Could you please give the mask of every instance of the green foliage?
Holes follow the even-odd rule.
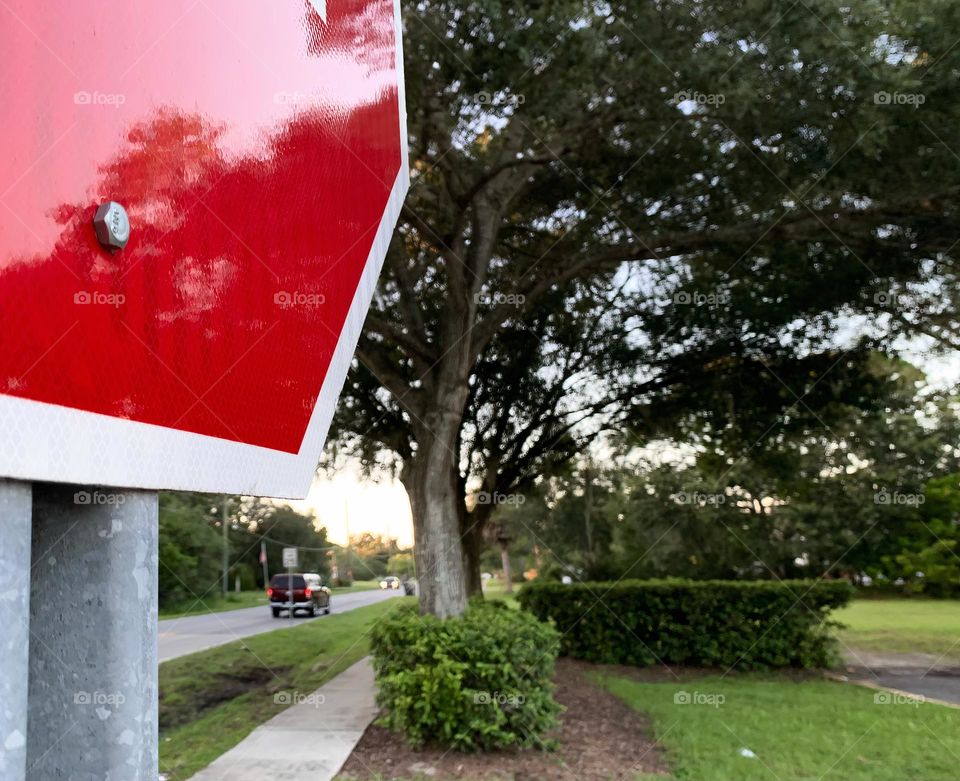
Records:
[[[211,524],[214,503],[209,496],[179,492],[161,492],[159,500],[159,597],[160,607],[183,603],[208,594],[213,586],[217,586],[221,568],[222,543],[219,532]]]
[[[922,494],[923,502],[913,508],[897,540],[896,553],[885,558],[886,583],[892,580],[903,583],[905,593],[922,593],[933,597],[954,596],[960,593],[960,558],[957,553],[960,536],[960,474],[954,473],[930,480],[926,485]]]
[[[319,526],[315,517],[298,513],[290,507],[267,500],[209,495],[184,492],[161,492],[159,500],[159,600],[161,608],[189,607],[199,599],[208,604],[221,591],[223,544],[222,516],[225,508],[228,525],[227,543],[229,554],[229,589],[233,591],[236,575],[240,576],[242,590],[264,588],[260,552],[260,539],[267,537],[267,561],[270,573],[282,571],[282,548],[288,545],[300,547],[300,569],[326,576],[329,571],[326,530]]]
[[[386,708],[385,725],[401,731],[413,745],[423,745],[427,740],[462,750],[542,745],[542,735],[554,725],[559,708],[554,700],[552,679],[559,641],[556,630],[528,615],[497,602],[472,604],[462,617],[443,620],[418,614],[413,607],[399,610],[377,625],[372,636],[372,649],[379,688],[379,703]]]
[[[563,576],[572,574],[566,568],[557,561],[553,560],[548,562],[546,565],[539,569],[537,577],[537,582],[545,582],[557,583],[561,582]]]
[[[256,563],[260,551],[256,535],[262,533],[270,538],[267,545],[269,573],[282,572],[282,548],[289,546],[299,548],[299,570],[306,572],[318,573],[326,580],[330,570],[329,544],[325,528],[321,527],[313,514],[302,514],[285,505],[275,505],[271,502],[260,502],[255,517],[255,526],[251,530],[248,525],[235,539],[236,548],[244,553],[246,561]]]
[[[413,553],[398,553],[391,556],[387,564],[387,573],[401,578],[412,577],[415,573],[415,565]]]
[[[561,654],[593,662],[645,666],[659,664],[748,669],[827,666],[832,660],[833,642],[827,633],[829,611],[849,603],[854,589],[845,581],[801,581],[755,582],[666,580],[566,585],[531,583],[517,596],[522,606],[542,620],[552,620],[561,634]]]
[[[960,585],[960,561],[955,550],[957,543],[956,539],[945,540],[941,539],[924,548],[914,551],[906,551],[893,557],[895,564],[906,573],[910,573],[911,577],[906,580],[904,591],[908,593],[926,593],[932,596],[945,596],[956,592]]]
[[[773,425],[767,439],[751,439],[749,448],[738,447],[740,417],[729,414],[730,431],[690,428],[685,443],[666,448],[666,459],[638,449],[631,434],[624,443],[622,464],[588,471],[585,464],[569,475],[542,479],[520,506],[497,508],[495,520],[513,530],[512,552],[540,571],[539,580],[571,575],[577,580],[615,581],[621,578],[778,579],[843,576],[855,582],[865,575],[889,588],[901,581],[905,590],[943,596],[960,587],[960,560],[950,552],[960,550],[960,460],[957,398],[931,391],[918,368],[874,354],[869,362],[872,404],[835,402],[819,414],[824,423],[797,427],[793,422]]]
[[[234,589],[237,576],[240,580],[240,587],[241,591],[249,591],[258,590],[257,575],[260,570],[256,570],[245,564],[232,567],[230,577],[231,577],[230,588]]]
[[[342,577],[364,580],[379,580],[388,575],[397,575],[390,567],[390,563],[395,556],[403,554],[396,539],[367,532],[350,536],[349,546],[339,548],[336,553],[337,568]]]

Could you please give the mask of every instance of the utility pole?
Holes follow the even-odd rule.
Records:
[[[352,545],[350,531],[350,524],[348,502],[347,498],[345,495],[344,500],[345,521],[347,540],[347,560],[346,575],[348,580],[352,583],[353,579],[352,560]]]
[[[260,555],[260,559],[262,566],[264,582],[264,587],[265,589],[269,587],[269,572],[267,559],[266,544],[265,540],[261,540],[260,547],[261,550]]]
[[[592,563],[594,550],[592,516],[594,500],[593,493],[593,466],[591,457],[588,454],[584,472],[585,483],[584,494],[584,512],[585,530],[587,550],[587,560]]]
[[[504,593],[508,594],[512,594],[513,590],[512,579],[512,571],[509,552],[509,545],[511,538],[507,530],[503,524],[499,524],[497,540],[501,548],[501,563],[504,574]]]
[[[229,545],[228,530],[227,507],[227,495],[222,496],[221,511],[222,539],[222,585],[223,597],[226,598],[229,591]]]

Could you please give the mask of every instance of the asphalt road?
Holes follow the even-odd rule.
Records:
[[[847,676],[854,680],[915,695],[920,698],[927,698],[960,705],[960,667],[936,655],[920,653],[875,653],[846,649]],[[877,703],[910,704],[907,700],[880,695]]]
[[[292,621],[285,613],[279,618],[273,618],[269,607],[265,605],[258,607],[168,619],[159,622],[159,661],[162,662],[192,653],[221,645],[243,638],[267,632],[301,626],[307,622],[323,620],[324,616],[313,618],[299,612]],[[331,614],[341,613],[397,596],[403,592],[376,590],[332,595]]]

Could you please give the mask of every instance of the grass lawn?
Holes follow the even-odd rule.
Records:
[[[503,601],[515,609],[519,609],[519,604],[516,599],[517,592],[525,585],[521,583],[512,583],[512,593],[508,594],[505,591],[505,584],[501,579],[494,578],[486,581],[483,585],[483,594],[485,599],[498,600]]]
[[[160,770],[172,781],[183,781],[235,745],[256,727],[289,706],[274,702],[277,692],[292,692],[307,695],[367,654],[369,649],[368,632],[378,619],[407,600],[394,599],[378,603],[280,632],[266,633],[160,664]]]
[[[872,690],[818,679],[798,680],[769,675],[714,676],[667,683],[646,683],[602,673],[597,679],[632,706],[653,716],[656,735],[666,748],[675,779],[686,781],[954,781],[960,761],[960,711],[932,704],[875,704]],[[675,704],[677,693],[684,692],[700,704]],[[756,758],[740,756],[741,748],[755,752]]]
[[[848,626],[838,634],[843,643],[852,648],[870,651],[921,652],[942,655],[955,661],[960,661],[960,600],[899,599],[860,599],[833,614],[833,618]]]
[[[482,583],[484,595],[492,595],[503,594],[505,590],[505,582],[499,578],[491,578]],[[512,584],[514,593],[522,584],[514,583]]]
[[[349,593],[361,591],[375,590],[379,588],[379,580],[355,580],[351,586],[347,587],[333,587],[331,591],[335,594],[340,593]]]

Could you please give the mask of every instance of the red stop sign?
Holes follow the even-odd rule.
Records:
[[[5,432],[0,474],[25,479],[292,496],[306,493],[408,183],[398,6],[390,0],[167,0],[161,3],[44,4],[29,0],[0,3],[2,151],[0,158],[0,420]],[[113,200],[129,216],[129,239],[123,250],[102,245],[93,222],[99,206]]]

